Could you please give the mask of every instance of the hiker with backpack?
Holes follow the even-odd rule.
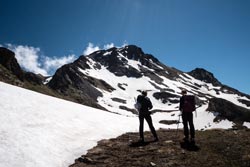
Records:
[[[146,120],[148,124],[152,134],[153,134],[155,143],[157,140],[158,142],[158,137],[152,122],[152,119],[149,110],[153,108],[153,106],[150,100],[147,96],[147,92],[146,91],[142,91],[141,95],[138,95],[137,100],[137,107],[138,105],[137,109],[139,113],[139,124],[140,122],[139,129],[140,138],[139,142],[144,142],[144,131],[143,133],[144,125],[144,119]]]
[[[195,96],[191,95],[187,95],[187,91],[186,90],[182,90],[181,95],[182,93],[182,97],[180,99],[179,109],[181,112],[182,119],[184,128],[184,139],[182,139],[186,142],[189,142],[189,133],[191,137],[190,140],[190,141],[193,145],[195,142],[195,130],[193,122],[193,110],[194,112],[196,110],[195,105]],[[189,124],[189,129],[188,127]]]

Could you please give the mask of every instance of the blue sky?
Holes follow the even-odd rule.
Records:
[[[52,74],[53,70],[64,63],[72,61],[82,54],[95,49],[102,49],[111,46],[115,46],[119,47],[125,44],[133,44],[142,48],[144,52],[153,55],[166,65],[179,69],[186,72],[190,71],[197,67],[204,68],[211,72],[223,83],[250,95],[250,79],[249,75],[250,69],[250,0],[70,0],[24,0],[20,1],[12,0],[0,0],[0,18],[1,22],[0,31],[0,45],[7,47],[15,51],[18,55],[18,59],[24,67],[25,64],[29,70],[46,74]]]

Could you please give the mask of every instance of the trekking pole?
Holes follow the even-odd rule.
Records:
[[[179,126],[181,113],[180,112],[177,124],[176,137],[177,139],[178,129]]]
[[[196,109],[202,106],[203,105],[200,105],[196,107],[195,109],[195,116],[197,119],[197,110]]]

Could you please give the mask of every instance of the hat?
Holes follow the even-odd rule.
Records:
[[[142,95],[147,96],[147,91],[142,91]]]
[[[187,90],[186,89],[182,89],[181,94],[187,94]]]

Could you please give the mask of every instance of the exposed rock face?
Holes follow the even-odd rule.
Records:
[[[23,82],[19,79],[10,71],[4,67],[4,66],[0,64],[0,81],[2,81],[13,85],[22,86],[23,84]]]
[[[237,90],[238,89],[235,89],[226,85],[222,85],[220,89],[220,93],[221,92],[229,94],[236,94],[242,97],[245,96],[250,99],[250,96]]]
[[[195,69],[190,72],[187,73],[189,74],[195,78],[208,83],[212,83],[215,86],[221,86],[222,84],[215,78],[213,74],[209,72],[204,69],[200,68],[197,68]]]
[[[162,100],[163,103],[169,102],[172,103],[179,103],[179,100],[180,96],[170,93],[166,92],[156,92],[158,93],[154,93],[153,95],[158,101],[159,99]]]
[[[213,111],[219,113],[215,119],[218,120],[223,119],[227,119],[236,123],[240,123],[241,124],[245,121],[250,122],[250,110],[247,109],[236,105],[233,103],[224,99],[218,98],[211,98],[209,101],[209,105],[207,109],[209,111]]]
[[[126,66],[128,61],[123,57],[118,55],[120,54],[117,52],[117,48],[111,48],[110,50],[109,48],[105,54],[101,52],[96,52],[90,55],[90,58],[104,66],[107,67],[108,70],[113,73],[117,76],[124,76],[131,77],[135,77],[137,78],[143,76],[137,70],[132,67],[127,68]]]
[[[239,99],[238,101],[242,103],[243,104],[244,104],[248,107],[250,107],[250,101],[243,99]]]
[[[238,91],[238,90],[231,87],[223,84],[219,81],[218,82],[218,78],[217,80],[212,73],[207,71],[207,70],[201,68],[197,68],[195,69],[190,72],[188,72],[188,74],[199,80],[203,81],[207,83],[211,83],[215,86],[220,86],[220,88],[219,90],[215,90],[219,95],[219,91],[220,92],[231,94],[238,94],[240,96],[247,96],[250,100],[250,96],[244,93]]]
[[[38,85],[43,85],[44,80],[45,82],[46,77],[45,77],[40,74],[35,74],[31,72],[25,72],[24,75],[24,79],[29,82],[31,82]]]
[[[160,78],[152,72],[147,69],[147,68],[152,69],[159,74],[170,77],[175,78],[179,71],[175,69],[168,67],[163,64],[156,58],[152,55],[149,54],[145,54],[142,50],[142,49],[134,45],[129,45],[122,48],[112,48],[105,51],[104,50],[95,52],[88,56],[90,58],[104,66],[107,67],[108,70],[113,73],[117,76],[123,76],[139,78],[143,76],[143,75],[147,76],[151,77],[149,78],[155,77],[155,81],[160,82],[157,80],[163,80]],[[128,60],[135,60],[141,63],[140,69],[139,70],[128,64]],[[166,74],[166,71],[168,71],[168,74]]]
[[[1,47],[0,48],[0,64],[1,64],[6,68],[9,70],[21,80],[23,80],[24,76],[24,72],[22,70],[15,57],[15,56],[14,52],[11,51],[5,48]]]
[[[102,93],[95,87],[99,88],[98,87],[107,91],[110,91],[115,89],[104,81],[96,79],[85,75],[81,72],[79,71],[79,67],[83,68],[84,69],[89,68],[85,61],[87,61],[85,57],[81,57],[81,58],[73,63],[66,65],[65,65],[58,69],[52,79],[48,84],[49,87],[67,96],[70,96],[74,98],[78,102],[82,104],[102,109],[104,109],[104,108],[97,104],[97,97],[102,96]]]

